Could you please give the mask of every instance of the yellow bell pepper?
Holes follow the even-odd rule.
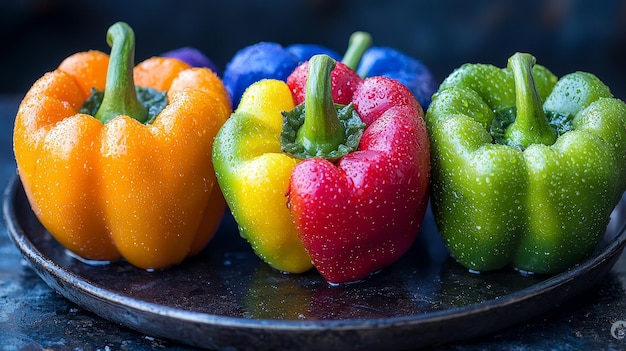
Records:
[[[281,150],[280,138],[283,121],[282,111],[289,111],[295,107],[289,87],[283,81],[266,79],[258,82],[247,88],[236,111],[219,131],[213,153],[213,160],[220,186],[228,202],[231,211],[239,227],[241,236],[248,240],[257,255],[274,268],[284,272],[301,273],[312,268],[311,260],[298,236],[298,233],[287,205],[287,199],[285,195],[288,191],[290,174],[300,160]]]
[[[108,29],[107,40],[112,49],[110,59],[106,54],[96,51],[83,52],[67,57],[55,71],[47,73],[35,83],[25,96],[18,110],[14,128],[14,149],[19,175],[34,213],[49,232],[64,246],[76,255],[89,260],[114,261],[122,258],[142,269],[161,269],[178,263],[202,250],[212,237],[225,209],[225,202],[217,184],[211,158],[214,137],[231,112],[230,99],[220,79],[209,69],[191,67],[179,60],[168,58],[151,58],[134,67],[134,34],[127,24],[119,22]],[[92,95],[92,89],[105,92]],[[145,104],[146,99],[156,104]]]

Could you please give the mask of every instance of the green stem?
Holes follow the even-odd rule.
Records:
[[[372,43],[372,39],[369,33],[357,31],[352,34],[349,41],[348,48],[342,59],[342,63],[343,63],[353,70],[356,70],[361,59],[365,51],[370,47]]]
[[[544,112],[541,99],[537,91],[532,73],[532,69],[537,60],[531,54],[521,53],[517,53],[508,59],[508,66],[513,72],[515,83],[517,114],[515,120],[507,129],[505,133],[505,138],[508,144],[519,148],[523,150],[532,144],[538,144],[551,145],[557,140],[557,133],[549,124]]]
[[[308,69],[308,76],[306,86],[306,92],[304,105],[305,117],[304,123],[297,133],[297,142],[300,143],[309,154],[313,154],[328,153],[338,148],[338,146],[345,142],[346,136],[345,130],[343,124],[339,121],[337,110],[333,102],[332,93],[331,73],[336,64],[335,60],[326,55],[315,55],[309,60]]]
[[[111,47],[111,51],[103,100],[101,105],[94,116],[104,124],[118,115],[127,115],[143,123],[148,119],[148,111],[139,101],[136,93],[133,76],[135,45],[134,33],[131,27],[127,24],[123,22],[117,22],[110,27],[107,32],[107,44]]]

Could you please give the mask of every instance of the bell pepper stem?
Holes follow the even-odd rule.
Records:
[[[508,67],[512,70],[515,82],[516,102],[517,114],[515,120],[507,129],[505,133],[505,138],[508,144],[524,150],[532,144],[538,144],[551,145],[557,140],[557,133],[549,124],[543,108],[541,99],[537,91],[532,73],[532,69],[536,61],[535,57],[526,53],[517,53],[508,59]]]
[[[372,39],[370,34],[362,31],[357,31],[352,34],[349,40],[348,47],[343,57],[341,62],[353,70],[356,70],[362,57],[366,50],[370,47],[372,43]]]
[[[137,96],[133,76],[134,59],[135,49],[135,39],[133,30],[129,25],[123,22],[117,22],[110,27],[107,32],[107,44],[111,47],[111,51],[103,100],[101,105],[95,114],[95,118],[105,123],[119,115],[127,115],[143,123],[148,119],[148,110],[140,102]]]
[[[297,133],[297,140],[305,149],[310,154],[328,153],[335,149],[345,141],[346,136],[344,127],[338,118],[338,114],[332,96],[332,85],[330,75],[336,64],[335,60],[326,55],[315,55],[309,61],[304,107],[305,115],[304,123]]]

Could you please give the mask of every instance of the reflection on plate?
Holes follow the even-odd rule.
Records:
[[[15,177],[5,189],[3,209],[10,236],[32,266],[47,284],[71,301],[107,319],[152,336],[210,349],[410,349],[470,338],[494,332],[545,312],[593,285],[609,271],[623,250],[626,239],[626,199],[622,200],[614,212],[605,237],[592,257],[564,273],[553,276],[524,276],[512,270],[473,275],[452,260],[439,238],[429,210],[418,241],[402,259],[364,282],[336,287],[329,286],[315,270],[301,275],[286,275],[273,270],[259,260],[238,233],[231,217],[226,216],[215,238],[199,256],[188,260],[181,265],[164,271],[148,272],[137,269],[123,262],[100,266],[87,265],[67,254],[37,220],[29,205],[19,178]]]

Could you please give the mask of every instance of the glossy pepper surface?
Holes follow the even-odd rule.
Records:
[[[236,53],[226,66],[224,74],[224,82],[231,96],[236,107],[245,88],[254,82],[265,78],[285,80],[296,67],[316,54],[326,54],[356,71],[363,78],[375,76],[384,76],[397,80],[406,86],[418,101],[424,111],[428,108],[432,95],[437,89],[438,82],[427,66],[422,62],[394,48],[381,46],[369,47],[372,39],[368,33],[362,32],[355,32],[351,37],[361,41],[365,35],[370,43],[360,55],[349,55],[344,59],[336,51],[321,45],[307,43],[303,44],[294,44],[284,47],[277,43],[262,42],[251,45],[240,50]],[[355,57],[359,58],[351,61]]]
[[[246,88],[253,83],[262,79],[275,79],[284,81],[298,65],[316,54],[326,54],[338,60],[339,54],[330,49],[320,45],[312,44],[295,44],[285,47],[278,43],[272,42],[259,42],[243,48],[236,52],[226,65],[223,77],[224,84],[232,99],[234,108],[238,106],[242,95]]]
[[[432,203],[436,221],[445,242],[456,259],[470,270],[487,271],[512,266],[522,271],[547,274],[560,272],[582,260],[591,253],[606,230],[610,214],[626,188],[626,104],[613,97],[608,87],[592,74],[583,72],[570,73],[559,79],[544,67],[535,64],[535,57],[518,52],[509,59],[507,68],[501,69],[487,64],[465,64],[444,80],[434,97],[426,118],[431,140],[432,184]]]
[[[313,70],[310,78],[290,80],[293,86],[277,80],[263,80],[253,84],[246,91],[238,108],[216,136],[213,158],[219,182],[241,232],[261,258],[276,269],[296,273],[308,270],[312,263],[326,280],[334,284],[359,280],[392,263],[407,251],[417,236],[425,211],[428,195],[429,167],[429,145],[421,108],[408,89],[397,81],[381,77],[362,79],[346,66],[324,55],[315,55],[305,66]],[[300,99],[293,92],[297,84],[305,84],[307,93]],[[352,81],[351,88],[338,94],[345,81]],[[335,100],[334,95],[350,102],[347,106]]]
[[[427,110],[431,102],[432,96],[438,87],[438,83],[434,76],[427,66],[422,62],[394,48],[377,46],[366,49],[356,69],[357,73],[362,77],[377,76],[384,76],[397,80],[409,88],[424,110]]]
[[[165,268],[199,252],[211,238],[225,209],[225,203],[216,182],[211,157],[214,136],[231,112],[229,98],[219,78],[208,69],[190,67],[181,61],[169,58],[149,58],[133,68],[134,34],[127,24],[119,22],[109,28],[107,40],[112,49],[110,56],[98,51],[80,52],[65,59],[56,70],[48,73],[38,80],[28,92],[19,107],[14,130],[14,149],[19,173],[32,208],[41,222],[60,243],[80,257],[91,260],[112,261],[123,258],[135,266],[146,269]],[[99,98],[91,90],[104,91]]]

